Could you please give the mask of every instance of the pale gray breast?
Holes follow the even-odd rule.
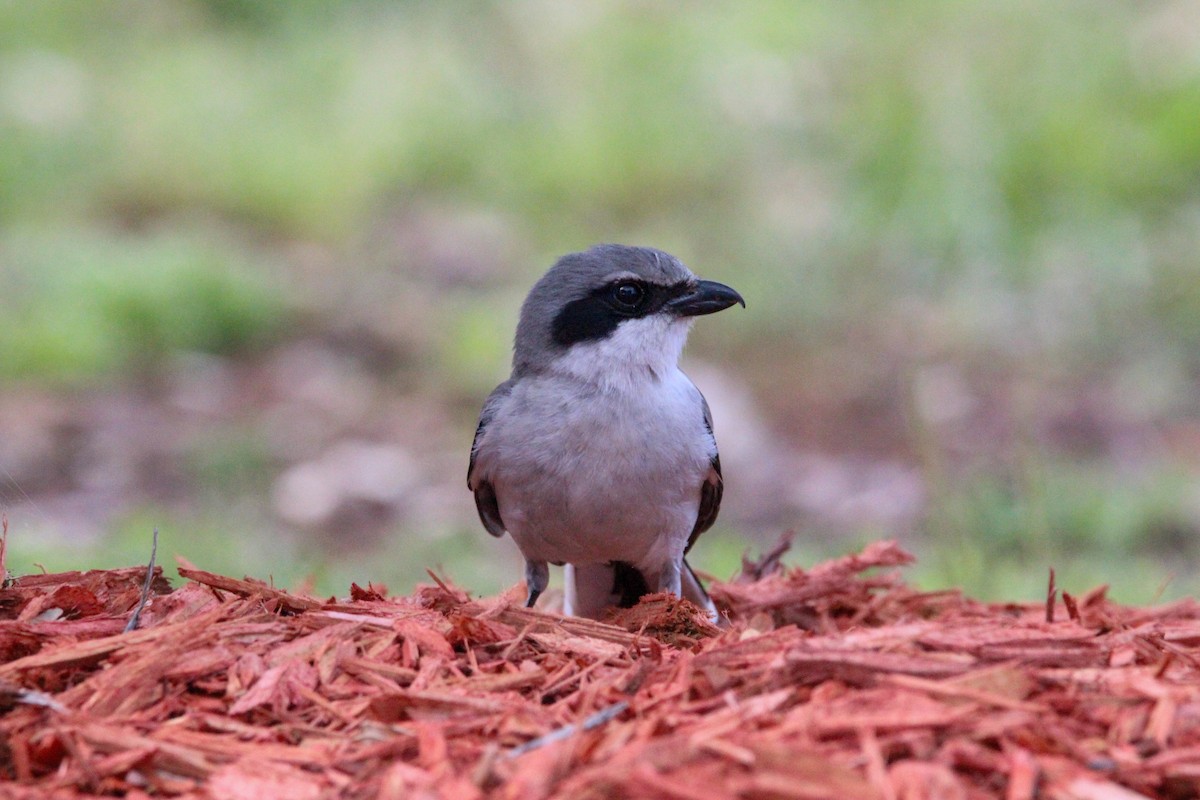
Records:
[[[649,382],[636,396],[611,393],[580,397],[578,385],[562,384],[558,378],[527,378],[517,387],[489,431],[487,472],[495,486],[505,524],[527,556],[535,555],[556,561],[634,559],[661,535],[687,538],[694,523],[700,490],[714,447],[704,425],[700,395],[683,374],[676,372],[664,381]]]

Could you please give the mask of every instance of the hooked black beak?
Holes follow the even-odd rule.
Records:
[[[699,280],[692,291],[668,303],[668,308],[679,316],[699,316],[717,312],[738,304],[745,308],[745,301],[737,291],[728,286],[714,281]]]

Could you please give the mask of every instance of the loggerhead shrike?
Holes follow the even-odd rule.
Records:
[[[510,533],[526,560],[527,608],[532,606],[548,584],[548,564],[565,565],[565,613],[595,618],[608,606],[632,607],[643,594],[664,590],[689,599],[716,616],[714,605],[684,557],[698,536],[714,523],[722,496],[722,478],[710,411],[702,394],[676,366],[694,317],[720,311],[745,300],[731,287],[697,278],[678,258],[651,248],[606,244],[562,257],[533,287],[523,304],[516,333],[511,377],[492,392],[483,406],[471,453],[468,479],[483,526],[494,536]]]

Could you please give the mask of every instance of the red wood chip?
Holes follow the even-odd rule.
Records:
[[[894,543],[878,542],[859,553],[805,570],[781,567],[782,548],[711,592],[725,616],[720,626],[679,598],[657,594],[600,622],[522,608],[520,590],[476,602],[441,578],[406,597],[386,599],[383,588],[351,586],[348,598],[324,600],[189,568],[179,570],[188,583],[174,590],[157,574],[138,630],[122,632],[140,597],[145,568],[30,576],[0,590],[0,797],[184,797],[259,800],[266,798],[760,798],[1085,798],[1184,797],[1200,795],[1200,605],[1189,599],[1147,609],[1118,606],[1102,588],[1079,595],[1060,593],[1069,610],[1047,622],[1047,604],[984,604],[951,592],[921,592],[905,584],[894,570],[913,559]]]

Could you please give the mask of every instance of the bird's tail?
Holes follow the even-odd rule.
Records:
[[[717,622],[719,618],[715,605],[693,570],[684,558],[681,582],[682,596],[706,611],[712,621]]]
[[[598,619],[608,607],[629,608],[636,604],[642,596],[651,593],[650,584],[644,574],[630,563],[618,561],[604,564],[566,564],[564,572],[564,613]],[[684,559],[681,580],[682,596],[704,609],[715,622],[718,618],[716,607],[691,567]]]
[[[616,600],[615,605],[621,608],[630,608],[637,604],[642,597],[651,592],[648,582],[642,572],[628,562],[617,561],[611,563],[613,578],[611,591]]]

